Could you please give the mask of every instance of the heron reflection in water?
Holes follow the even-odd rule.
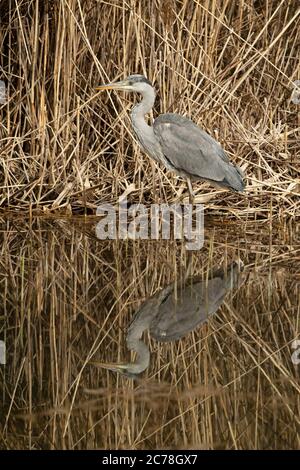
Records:
[[[239,276],[243,268],[242,260],[232,262],[226,270],[220,269],[214,272],[208,280],[202,280],[196,277],[187,279],[177,291],[177,300],[175,296],[175,282],[169,285],[144,302],[136,313],[134,318],[128,329],[126,341],[128,350],[136,352],[136,361],[131,363],[117,364],[102,363],[91,360],[90,364],[117,372],[128,377],[135,378],[149,366],[150,360],[150,352],[148,347],[141,339],[143,332],[149,329],[151,337],[161,342],[169,342],[177,340],[186,335],[205,322],[213,314],[218,310],[228,292],[239,285]]]

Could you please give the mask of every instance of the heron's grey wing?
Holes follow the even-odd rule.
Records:
[[[237,285],[239,269],[240,264],[232,263],[226,273],[221,270],[212,278],[207,281],[201,281],[193,282],[193,279],[189,280],[187,284],[181,292],[178,292],[178,299],[174,299],[173,291],[167,296],[161,304],[155,317],[151,323],[150,334],[156,339],[163,342],[172,341],[176,340],[184,336],[206,321],[208,317],[216,312],[222,303],[226,295],[231,289]]]
[[[185,288],[183,292],[178,292],[178,299],[174,299],[174,295],[170,294],[160,306],[158,314],[153,320],[151,324],[150,331],[151,336],[160,341],[164,342],[176,340],[184,336],[196,328],[200,324],[207,320],[209,313],[209,304],[206,309],[204,282],[198,282],[187,288]]]
[[[150,328],[153,318],[157,317],[159,313],[159,309],[161,304],[168,295],[174,290],[174,285],[170,284],[163,289],[144,301],[135,314],[134,317],[127,330],[127,337],[126,339],[128,348],[130,348],[132,344],[141,338],[144,331]]]
[[[154,132],[161,146],[163,153],[173,167],[179,171],[186,173],[190,176],[196,178],[201,178],[217,182],[238,190],[243,190],[243,184],[241,179],[242,173],[231,164],[226,154],[218,142],[217,142],[188,118],[175,114],[163,114],[156,119],[153,126]]]

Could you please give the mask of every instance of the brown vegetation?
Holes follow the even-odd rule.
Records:
[[[291,360],[293,342],[299,335],[299,272],[300,250],[298,217],[299,207],[299,106],[291,101],[292,82],[299,78],[300,34],[300,9],[297,0],[218,1],[214,0],[124,0],[0,1],[1,78],[8,86],[8,102],[0,106],[0,337],[7,343],[7,365],[0,365],[0,448],[137,449],[192,448],[260,449],[299,448],[299,368]],[[142,154],[132,135],[128,112],[137,97],[115,93],[96,95],[93,86],[134,73],[144,73],[157,85],[158,95],[153,115],[168,111],[186,114],[218,139],[236,164],[240,165],[246,175],[247,188],[244,195],[214,189],[205,183],[194,184],[197,200],[206,204],[204,249],[187,255],[183,243],[176,241],[99,241],[94,238],[93,218],[73,216],[86,213],[93,214],[100,202],[115,202],[127,190],[130,200],[148,203],[177,201],[185,190],[184,182]],[[151,366],[137,383],[86,364],[90,357],[110,362],[129,358],[123,341],[129,320],[141,302],[171,281],[182,278],[190,261],[193,274],[205,276],[212,267],[227,264],[238,256],[245,263],[245,283],[227,299],[211,322],[174,344],[160,344],[150,339]]]

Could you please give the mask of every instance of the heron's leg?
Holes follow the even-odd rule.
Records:
[[[190,178],[187,178],[187,183],[189,194],[189,200],[190,204],[193,204],[195,196],[194,192],[193,191],[192,184]]]

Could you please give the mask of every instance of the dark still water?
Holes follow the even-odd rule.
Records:
[[[205,227],[204,247],[200,251],[187,252],[183,241],[96,240],[94,219],[19,220],[1,219],[0,294],[0,386],[1,400],[0,423],[0,448],[136,449],[191,448],[205,449],[272,448],[298,448],[300,346],[299,335],[300,253],[299,232],[292,224],[270,229],[266,224],[230,224]],[[149,334],[138,326],[134,333],[149,355],[144,371],[133,376],[104,368],[98,364],[133,364],[138,358],[128,350],[131,340],[125,339],[141,306],[153,319],[156,311],[160,313],[161,338],[153,327]],[[210,309],[208,321],[197,321],[178,339],[176,335],[193,309],[202,315]],[[192,297],[184,300],[184,283],[187,278],[196,279]],[[244,264],[230,285],[230,267],[236,262]],[[169,285],[172,289],[171,295],[165,290]]]

